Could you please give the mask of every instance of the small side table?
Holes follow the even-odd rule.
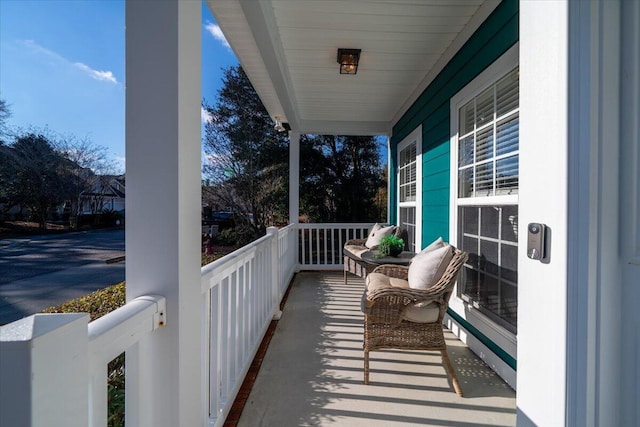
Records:
[[[408,266],[416,253],[412,252],[406,251],[401,252],[398,256],[394,257],[390,256],[382,256],[376,251],[367,251],[361,255],[362,260],[367,264],[374,266],[377,266],[385,264],[390,264]]]

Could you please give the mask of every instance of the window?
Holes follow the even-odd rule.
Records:
[[[452,166],[457,172],[455,177],[457,192],[453,199],[456,221],[453,225],[458,247],[469,253],[469,259],[465,265],[458,280],[457,295],[461,300],[475,308],[495,324],[515,335],[517,328],[518,191],[519,155],[519,73],[516,54],[514,62],[499,74],[494,70],[489,76],[481,74],[480,82],[473,82],[452,99]]]
[[[495,322],[515,334],[517,325],[517,253],[518,205],[492,205],[490,206],[458,206],[458,245],[469,254],[469,258],[462,271],[458,283],[458,296],[472,305]]]
[[[519,140],[518,93],[518,67],[459,109],[458,142],[458,197],[463,198],[516,194],[518,190],[518,144]]]
[[[407,231],[409,240],[407,243],[409,250],[414,252],[420,249],[420,225],[419,221],[421,209],[420,195],[421,189],[421,146],[422,142],[421,133],[421,125],[402,141],[398,145],[398,168],[397,172],[398,190],[398,225]]]

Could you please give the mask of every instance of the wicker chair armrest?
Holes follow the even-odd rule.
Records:
[[[364,239],[352,239],[348,240],[345,242],[345,246],[348,245],[360,246],[364,246],[365,243],[367,239],[366,238]]]
[[[415,289],[397,288],[385,288],[372,291],[367,294],[367,299],[372,302],[374,302],[378,299],[390,296],[402,297],[405,302],[405,306],[412,304],[434,301],[441,301],[448,296],[448,289],[433,289],[421,290]]]
[[[368,321],[375,323],[400,324],[403,320],[403,315],[407,307],[419,303],[427,304],[434,302],[439,306],[440,310],[439,320],[443,317],[447,306],[448,294],[444,292],[430,296],[425,295],[423,290],[417,294],[415,291],[401,288],[387,288],[374,291],[367,295],[366,312]]]
[[[447,269],[438,282],[428,289],[424,290],[418,289],[392,287],[373,290],[367,293],[367,304],[373,311],[390,310],[396,312],[411,304],[435,301],[441,306],[441,310],[444,310],[451,294],[457,276],[463,264],[468,259],[468,254],[456,248],[453,257]],[[403,270],[408,271],[408,267],[404,267],[395,265],[384,265],[376,268],[373,272],[380,272],[391,277],[398,277],[394,275]],[[395,307],[384,307],[389,304]]]
[[[380,273],[390,277],[402,279],[407,281],[408,273],[408,267],[399,265],[389,264],[382,264],[384,265],[377,266],[372,272],[376,273]]]
[[[365,313],[367,322],[393,324],[397,324],[402,322],[402,313],[404,312],[405,308],[410,302],[405,296],[396,294],[388,294],[371,301],[368,297]]]

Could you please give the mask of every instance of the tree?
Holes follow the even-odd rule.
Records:
[[[204,105],[211,119],[205,125],[204,148],[207,160],[204,170],[207,177],[203,190],[203,197],[207,204],[217,209],[236,212],[245,218],[252,218],[256,230],[263,234],[265,227],[282,221],[287,217],[288,185],[288,151],[287,134],[274,131],[273,122],[241,67],[226,69],[216,107]],[[378,138],[369,136],[353,136],[301,135],[301,212],[317,222],[358,221],[381,220],[384,216],[375,200],[378,190],[385,185],[380,163]]]
[[[38,222],[41,228],[45,228],[50,209],[62,203],[68,196],[68,190],[70,186],[70,177],[68,173],[69,161],[56,151],[53,143],[42,134],[30,133],[17,138],[12,145],[2,145],[0,152],[2,168],[0,170],[0,181],[6,198],[14,204],[19,204],[29,209]]]
[[[81,194],[91,194],[94,201],[92,205],[92,213],[97,213],[102,210],[104,199],[109,191],[109,185],[116,168],[114,161],[109,158],[106,147],[93,144],[88,138],[78,138],[72,135],[67,135],[59,138],[55,145],[58,152],[67,159],[67,170],[69,174],[68,202],[71,208],[71,215],[76,216],[80,213],[81,207],[79,202]]]
[[[288,147],[286,134],[274,131],[273,122],[240,65],[224,70],[223,85],[218,94],[218,102],[214,107],[203,104],[211,118],[205,125],[204,149],[207,159],[203,170],[214,188],[208,192],[211,203],[236,213],[255,229],[257,234],[263,234],[268,226],[283,221],[287,214]]]
[[[6,101],[0,98],[0,142],[2,142],[4,137],[8,134],[7,125],[7,121],[10,116],[11,118],[11,113],[8,105]]]
[[[313,221],[324,222],[353,222],[381,220],[383,216],[376,202],[376,196],[380,188],[386,185],[382,168],[380,164],[379,143],[375,137],[362,136],[306,135],[301,141],[301,208]]]

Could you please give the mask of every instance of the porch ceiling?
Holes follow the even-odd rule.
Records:
[[[205,0],[224,34],[272,117],[279,116],[295,130],[304,133],[339,134],[390,134],[392,126],[459,48],[498,4],[498,0],[289,0]],[[357,75],[340,75],[336,58],[338,47],[363,49]]]

